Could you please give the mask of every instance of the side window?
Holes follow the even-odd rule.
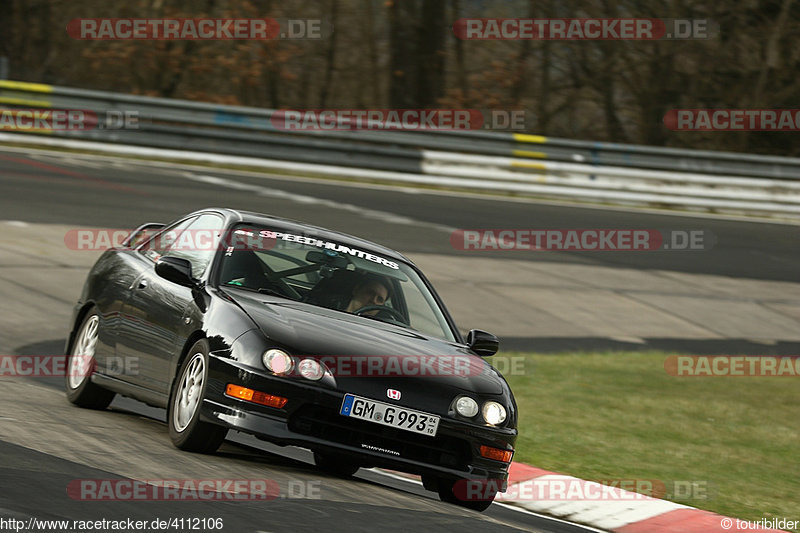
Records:
[[[163,255],[186,259],[192,263],[192,276],[198,278],[202,276],[218,249],[223,229],[224,219],[216,214],[202,214],[191,222],[178,236],[177,240],[168,247]]]
[[[155,236],[142,248],[141,252],[154,262],[163,256],[177,257],[189,260],[192,264],[192,276],[199,279],[213,258],[219,244],[224,222],[223,218],[214,214],[204,214],[180,222]]]
[[[176,242],[182,233],[197,217],[190,217],[171,226],[156,234],[140,248],[140,252],[154,262],[164,255],[169,247]]]

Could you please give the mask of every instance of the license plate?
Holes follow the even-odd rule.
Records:
[[[340,410],[341,415],[364,420],[412,432],[431,436],[435,436],[438,428],[440,417],[438,416],[360,397],[350,394],[346,394]]]

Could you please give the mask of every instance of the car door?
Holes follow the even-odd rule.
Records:
[[[178,285],[160,277],[155,271],[155,263],[160,257],[167,256],[184,258],[192,262],[193,278],[201,278],[213,257],[220,238],[224,221],[221,216],[214,214],[203,214],[182,221],[154,238],[150,245],[143,246],[138,253],[142,266],[141,273],[134,282],[129,298],[124,308],[120,337],[117,346],[117,353],[137,360],[139,370],[134,383],[151,391],[165,395],[169,392],[171,362],[181,346],[180,330],[184,319],[194,310],[195,303],[192,289]]]

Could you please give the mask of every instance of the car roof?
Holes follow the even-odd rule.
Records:
[[[248,211],[226,208],[212,207],[196,211],[192,215],[208,212],[215,212],[225,215],[229,223],[241,223],[259,225],[327,240],[335,241],[345,245],[370,250],[386,257],[396,259],[409,264],[413,264],[407,257],[394,250],[367,240],[344,233],[332,230],[300,221]]]

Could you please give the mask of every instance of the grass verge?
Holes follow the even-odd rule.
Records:
[[[515,460],[541,468],[586,479],[661,480],[666,485],[669,500],[741,519],[782,518],[800,520],[800,454],[797,449],[800,438],[800,377],[672,377],[663,368],[667,353],[652,352],[535,354],[507,352],[499,355],[495,364],[501,371],[510,358],[520,358],[505,368],[523,370],[504,372],[517,400],[520,416],[520,432]],[[688,481],[694,488],[689,496],[671,493],[674,486],[686,487]]]

